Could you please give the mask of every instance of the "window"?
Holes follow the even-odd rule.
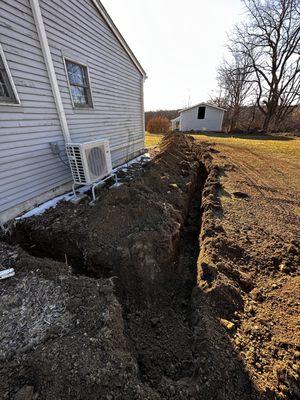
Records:
[[[87,67],[83,65],[72,62],[73,61],[66,60],[66,67],[69,83],[72,100],[75,108],[82,108],[93,107],[92,100],[90,85]]]
[[[205,119],[205,117],[206,107],[199,107],[198,110],[198,119]]]
[[[20,102],[9,70],[2,47],[0,46],[0,103],[11,104],[20,104]]]

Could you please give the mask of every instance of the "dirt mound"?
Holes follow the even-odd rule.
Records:
[[[1,283],[0,290],[1,297],[0,312],[1,335],[0,388],[0,399],[72,399],[94,398],[139,399],[158,399],[152,390],[140,382],[137,375],[138,365],[130,353],[124,335],[121,308],[114,294],[113,283],[109,278],[96,280],[82,276],[74,276],[65,264],[44,258],[40,259],[26,254],[23,250],[0,243],[0,254],[2,266],[12,265],[15,269],[17,275]],[[122,387],[122,391],[114,393],[117,387]]]
[[[230,336],[234,351],[239,354],[257,390],[262,398],[275,399],[297,399],[300,395],[299,352],[300,347],[299,334],[300,330],[299,311],[300,294],[298,277],[300,270],[300,218],[294,211],[274,205],[264,191],[271,191],[272,187],[263,189],[239,169],[239,164],[232,164],[222,155],[216,153],[213,162],[222,170],[217,180],[211,172],[203,193],[202,242],[200,255],[198,261],[198,285],[202,297],[211,305]],[[236,196],[237,191],[243,195]]]
[[[146,172],[138,180],[119,188],[100,192],[100,199],[92,208],[87,201],[77,206],[65,203],[39,217],[32,218],[18,224],[14,239],[36,256],[48,256],[61,261],[66,258],[75,271],[97,277],[105,277],[116,276],[119,289],[129,297],[131,292],[138,301],[138,289],[141,301],[156,297],[156,290],[160,281],[173,272],[172,267],[176,255],[180,229],[188,210],[189,202],[197,183],[197,176],[200,172],[201,147],[196,145],[192,138],[177,135],[175,141],[172,136],[165,139],[162,150],[149,164]],[[206,177],[205,171],[201,171],[203,181]]]

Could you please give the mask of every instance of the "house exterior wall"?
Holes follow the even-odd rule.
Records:
[[[142,95],[143,85],[143,77],[90,0],[63,0],[40,0],[40,4],[50,48],[66,115],[72,141],[80,142],[104,138],[109,138],[112,155],[112,160],[114,165],[122,162],[134,152],[144,148],[143,103]],[[94,107],[90,109],[73,109],[63,58],[65,57],[88,66]]]
[[[6,217],[2,215],[7,210],[67,182],[70,178],[69,168],[57,159],[50,151],[49,142],[58,141],[63,145],[63,139],[55,105],[46,69],[30,6],[28,0],[2,0],[1,5],[1,20],[6,22],[0,25],[0,40],[22,105],[0,105],[0,221],[5,222]]]
[[[51,0],[40,0],[40,5],[69,128],[72,141],[86,141],[104,138],[109,138],[112,154],[112,161],[115,166],[132,157],[144,147],[143,104],[143,77],[90,0],[65,1]],[[1,17],[4,23],[0,24],[0,40],[22,105],[0,105],[0,223],[4,223],[10,218],[34,205],[38,199],[46,199],[69,188],[71,180],[70,168],[63,164],[50,150],[49,142],[58,142],[64,152],[64,141],[31,9],[29,0],[1,0]],[[64,56],[88,65],[94,105],[94,109],[78,110],[73,109],[63,60]]]
[[[181,113],[181,126],[180,131],[188,131],[192,130],[199,131],[203,130],[204,131],[219,131],[222,129],[222,125],[224,113],[224,111],[208,106],[206,106],[206,111],[204,119],[198,119],[198,106]]]

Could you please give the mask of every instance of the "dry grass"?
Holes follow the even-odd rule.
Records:
[[[148,132],[146,132],[145,143],[145,144],[147,148],[151,148],[159,144],[163,136],[164,135],[158,134],[152,134]]]
[[[235,147],[238,149],[243,148],[258,154],[271,156],[280,160],[284,160],[295,163],[300,165],[300,138],[277,137],[277,138],[255,135],[240,135],[230,136],[227,134],[208,134],[193,135],[198,140],[204,140],[209,142],[216,143],[220,150],[226,151],[226,146]],[[158,134],[154,134],[146,133],[146,146],[151,148],[159,143],[163,136]]]
[[[276,158],[283,159],[300,163],[300,138],[282,137],[270,137],[255,135],[241,135],[229,136],[225,134],[202,134],[194,136],[197,139],[214,142],[221,148],[227,145],[234,146],[238,148],[246,148],[250,151],[261,154],[271,155]]]

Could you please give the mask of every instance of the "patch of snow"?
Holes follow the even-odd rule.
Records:
[[[69,193],[62,195],[56,197],[36,207],[22,215],[22,216],[15,218],[15,220],[19,220],[42,214],[47,210],[51,208],[55,208],[60,201],[68,201],[73,200],[74,196],[73,192],[69,192]],[[77,189],[76,190],[82,194],[89,190],[91,186],[84,186]]]
[[[123,171],[127,171],[129,166],[133,164],[135,164],[150,161],[151,158],[149,153],[145,153],[129,161],[118,167],[114,168],[112,172],[115,173],[121,170]]]
[[[123,185],[124,184],[120,182],[116,182],[118,183],[113,183],[115,184],[111,185],[109,189],[116,188],[117,188]]]
[[[51,208],[55,208],[60,201],[70,201],[75,198],[73,192],[69,192],[69,193],[56,197],[36,207],[19,217],[15,218],[15,220],[20,220],[43,214],[47,210]],[[121,170],[127,171],[129,166],[133,164],[138,163],[146,162],[150,160],[150,156],[149,152],[139,156],[127,162],[122,165],[117,167],[112,170],[112,174],[114,174]],[[75,190],[81,194],[83,194],[89,190],[90,190],[92,185],[87,186],[83,186]],[[111,186],[113,188],[121,187],[122,183],[118,182]]]

